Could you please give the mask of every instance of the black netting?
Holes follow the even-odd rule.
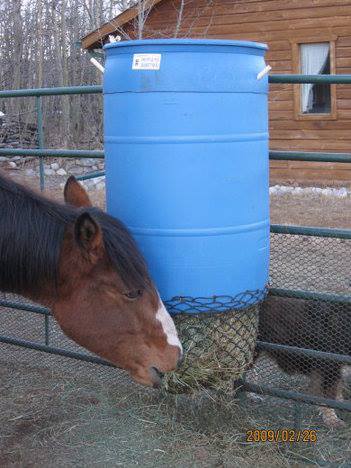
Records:
[[[167,309],[171,315],[176,315],[180,313],[184,313],[193,314],[207,312],[212,314],[245,308],[262,301],[266,295],[267,290],[259,290],[246,291],[233,296],[224,296],[198,297],[194,298],[187,296],[179,296],[175,297],[170,300],[165,302]]]

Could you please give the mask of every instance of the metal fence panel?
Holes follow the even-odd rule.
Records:
[[[351,231],[321,228],[273,225],[272,230],[271,282],[271,296],[261,310],[257,351],[258,360],[243,384],[247,390],[320,405],[329,405],[337,408],[351,410],[350,398],[344,402],[337,400],[343,381],[343,364],[350,364],[351,348],[351,295],[350,262]],[[64,336],[48,310],[8,294],[2,294],[0,298],[1,315],[0,328],[0,348],[8,350],[16,344],[23,349],[31,348],[96,364],[107,364],[79,347]],[[36,97],[36,107],[38,130],[38,149],[0,149],[0,155],[40,156],[41,189],[45,188],[42,162],[44,157],[104,158],[104,151],[44,149],[44,145],[41,100],[43,96],[58,95],[102,93],[102,86],[77,86],[71,87],[1,91],[0,98],[32,96]],[[270,151],[270,160],[314,161],[351,163],[351,153],[337,153]],[[270,75],[269,83],[342,83],[351,84],[351,75],[328,75],[318,76],[296,75]],[[104,175],[102,171],[81,176],[81,180]]]

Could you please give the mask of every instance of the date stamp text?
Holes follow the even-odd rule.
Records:
[[[276,430],[270,429],[253,429],[246,431],[246,442],[258,443],[273,442],[279,443],[280,442],[293,443],[297,442],[308,443],[316,443],[318,439],[316,430],[312,430],[308,429],[304,430],[288,429],[280,429]]]

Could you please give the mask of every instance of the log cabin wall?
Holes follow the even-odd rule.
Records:
[[[249,40],[268,43],[269,47],[267,54],[267,63],[272,66],[272,73],[299,73],[298,43],[330,42],[333,71],[337,74],[351,74],[351,0],[184,0],[164,0],[154,7],[146,20],[143,37],[199,37]],[[275,84],[270,87],[269,105],[270,109],[270,148],[277,150],[295,150],[341,152],[351,152],[351,85],[336,85],[332,93],[334,101],[334,115],[330,118],[299,118],[295,107],[300,85],[285,84],[280,86]],[[271,166],[271,183],[291,183],[351,186],[351,169],[350,164],[283,162],[272,161]],[[123,28],[133,39],[137,33],[133,20]]]

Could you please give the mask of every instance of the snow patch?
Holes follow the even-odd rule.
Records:
[[[345,187],[337,188],[328,187],[324,188],[316,187],[298,187],[278,185],[273,185],[275,186],[270,187],[269,192],[272,195],[282,195],[286,194],[297,195],[320,195],[328,197],[345,198],[351,195],[351,191]]]

